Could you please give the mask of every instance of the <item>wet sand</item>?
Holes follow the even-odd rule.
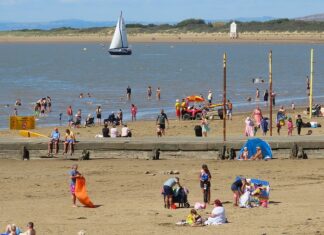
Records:
[[[257,161],[253,162],[229,161],[173,160],[150,161],[142,160],[116,160],[95,160],[78,162],[80,172],[84,174],[87,180],[88,192],[93,202],[100,207],[93,209],[81,207],[73,208],[70,197],[68,172],[71,165],[76,162],[67,160],[33,160],[29,161],[1,160],[0,169],[0,174],[2,189],[0,223],[2,228],[8,223],[15,223],[22,227],[29,221],[33,221],[37,230],[37,234],[49,234],[72,235],[83,229],[89,234],[223,234],[324,234],[324,207],[322,201],[324,190],[323,184],[324,174],[324,159],[317,159],[301,161],[287,160]],[[189,209],[168,210],[163,208],[163,201],[160,192],[163,182],[171,176],[163,174],[169,170],[179,170],[181,183],[189,189],[189,201],[192,205],[196,202],[202,202],[202,195],[199,187],[198,174],[202,163],[207,163],[213,176],[211,194],[212,199],[218,198],[223,201],[229,223],[225,225],[199,228],[181,227],[174,225],[178,221],[187,217]],[[271,187],[269,208],[240,209],[232,207],[232,193],[229,188],[236,175],[244,175],[248,177],[255,177],[270,181]],[[206,210],[198,212],[206,218],[213,208],[210,204]],[[152,175],[144,172],[149,170]]]

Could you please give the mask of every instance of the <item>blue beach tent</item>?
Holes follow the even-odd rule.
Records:
[[[248,139],[247,141],[241,149],[238,156],[236,157],[238,158],[240,157],[244,149],[244,147],[247,147],[248,149],[249,154],[248,156],[249,160],[256,152],[256,148],[257,146],[261,147],[262,155],[263,155],[263,159],[271,159],[272,157],[272,151],[270,145],[265,141],[261,139],[258,138]]]

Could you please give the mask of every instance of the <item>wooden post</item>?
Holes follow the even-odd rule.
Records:
[[[226,53],[224,53],[223,58],[223,89],[223,141],[226,142]]]
[[[272,85],[272,50],[270,50],[269,57],[269,84],[270,88],[269,86],[270,99],[270,103],[269,107],[270,107],[269,113],[270,117],[269,116],[270,120],[270,124],[269,122],[270,128],[269,128],[270,130],[270,136],[272,136],[272,125],[273,127],[272,119],[272,115],[273,109],[272,111],[273,106]]]
[[[311,120],[312,116],[312,112],[313,98],[313,84],[314,70],[313,72],[314,66],[314,50],[312,47],[311,51],[311,55],[310,68],[310,86],[309,103],[309,117]]]

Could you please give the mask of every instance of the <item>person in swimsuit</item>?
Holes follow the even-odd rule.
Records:
[[[248,154],[249,156],[248,148],[246,147],[244,147],[244,149],[241,155],[240,157],[239,155],[239,159],[244,160],[248,160]]]
[[[161,98],[161,91],[159,86],[156,91],[156,96],[157,100],[160,100]]]
[[[262,151],[260,146],[257,146],[256,148],[257,152],[256,153],[251,159],[252,160],[262,160],[263,158]]]
[[[147,93],[147,98],[150,99],[151,99],[152,94],[152,90],[151,86],[148,86]]]

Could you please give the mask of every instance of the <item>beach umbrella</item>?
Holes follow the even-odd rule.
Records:
[[[190,102],[204,102],[205,100],[203,97],[195,95],[190,96],[186,97],[186,100]]]

